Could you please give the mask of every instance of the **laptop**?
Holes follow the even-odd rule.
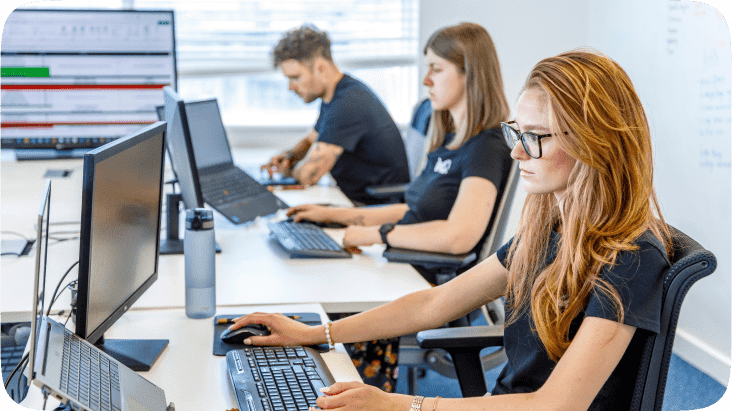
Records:
[[[31,330],[29,353],[28,383],[40,387],[44,394],[52,396],[65,404],[71,401],[73,409],[79,409],[97,411],[128,411],[137,410],[174,411],[174,404],[166,405],[164,391],[148,381],[93,345],[78,337],[63,325],[43,315],[49,226],[48,222],[51,187],[50,179],[46,184],[43,200],[38,218],[38,236],[32,312],[31,318],[36,321]]]
[[[217,99],[206,99],[184,103],[201,192],[204,201],[235,224],[245,223],[258,217],[274,214],[279,210],[289,208],[287,204],[280,199],[246,172],[234,165],[229,143],[221,117]]]

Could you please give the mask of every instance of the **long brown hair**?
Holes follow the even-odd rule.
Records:
[[[624,314],[618,291],[599,276],[603,267],[615,264],[616,258],[621,251],[635,250],[634,241],[648,229],[670,250],[670,234],[661,214],[653,185],[653,164],[650,132],[643,107],[627,74],[615,61],[597,52],[586,50],[575,50],[539,61],[530,74],[524,88],[538,90],[546,96],[549,107],[551,131],[564,151],[577,160],[569,178],[566,192],[559,205],[553,194],[529,194],[523,208],[518,230],[508,254],[509,268],[508,300],[512,311],[509,324],[529,307],[536,331],[551,358],[557,362],[571,343],[569,332],[571,322],[587,305],[592,290],[597,289],[612,300],[618,321],[623,322]],[[551,230],[560,224],[562,232],[554,262],[544,267]]]
[[[459,71],[466,76],[467,111],[466,118],[458,131],[448,110],[434,111],[431,120],[430,152],[443,145],[446,132],[456,132],[455,137],[447,147],[453,150],[458,148],[468,139],[482,130],[499,126],[500,122],[507,120],[509,113],[509,106],[504,92],[500,67],[495,47],[489,34],[482,26],[472,23],[461,23],[461,24],[440,29],[431,36],[424,49],[425,54],[430,50],[440,57],[445,59],[456,65]]]

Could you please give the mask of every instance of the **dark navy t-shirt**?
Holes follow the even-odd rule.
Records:
[[[670,265],[664,248],[659,240],[648,231],[635,241],[639,250],[622,252],[618,255],[615,266],[605,266],[601,276],[619,292],[624,310],[624,323],[637,329],[623,357],[590,406],[589,410],[616,410],[629,409],[644,343],[650,333],[659,333],[663,283],[663,274]],[[504,328],[504,344],[508,361],[501,373],[492,394],[496,395],[509,393],[534,392],[544,384],[556,365],[549,357],[537,334],[532,331],[534,324],[528,309],[514,322]],[[584,318],[588,316],[617,320],[612,301],[596,289],[591,295],[586,309],[574,319],[570,328],[569,338],[574,338]],[[552,232],[547,255],[547,265],[555,260],[560,234]],[[497,256],[505,268],[507,254],[512,240],[497,251]],[[506,310],[507,319],[511,312],[507,303]]]
[[[366,186],[394,183],[409,183],[409,172],[405,150],[399,129],[378,97],[363,83],[345,74],[336,86],[333,98],[329,103],[322,102],[319,116],[314,128],[318,133],[318,141],[343,147],[343,152],[330,172],[341,190],[349,199],[366,204],[372,204],[380,202],[365,194]]]
[[[462,146],[455,150],[450,150],[445,147],[454,137],[454,133],[447,133],[443,146],[428,154],[426,164],[420,175],[409,185],[405,195],[405,202],[410,208],[398,224],[412,224],[430,221],[447,219],[457,197],[460,185],[465,178],[472,177],[485,178],[494,184],[498,191],[499,199],[503,190],[511,165],[510,150],[505,141],[499,128],[492,128],[481,132],[467,140]],[[487,235],[488,229],[472,250],[478,253]],[[418,268],[428,281],[434,281],[427,272]],[[499,207],[495,206],[488,226],[490,226]]]

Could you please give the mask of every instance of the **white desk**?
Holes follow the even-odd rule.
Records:
[[[428,288],[429,284],[408,264],[388,263],[381,255],[384,246],[365,247],[363,254],[350,259],[290,259],[277,245],[269,240],[265,220],[236,227],[218,214],[215,222],[216,238],[223,251],[216,256],[217,283],[217,306],[229,306],[266,304],[321,303],[327,312],[357,312],[378,306],[412,292]],[[78,160],[57,160],[50,162],[2,162],[0,197],[2,204],[2,230],[19,231],[31,238],[35,236],[33,227],[44,183],[43,175],[48,168],[73,170],[70,177],[52,180],[51,222],[79,221],[81,205],[82,162]],[[4,322],[27,321],[30,312],[34,258],[6,256],[1,259],[0,310]],[[159,278],[131,309],[184,308],[184,259],[182,255],[159,257]],[[52,293],[61,276],[78,258],[78,240],[50,245],[47,281],[47,296]],[[312,202],[347,204],[347,198],[335,187],[314,186],[305,190],[276,191],[277,195],[290,205]],[[58,302],[56,308],[68,307],[68,290]],[[52,227],[52,232],[62,229],[78,229],[78,225]],[[332,230],[334,237],[342,237],[342,230]],[[65,281],[76,277],[76,268]]]
[[[161,354],[150,371],[139,374],[164,390],[167,402],[174,402],[178,411],[195,410],[214,410],[221,411],[237,407],[235,396],[229,379],[225,357],[212,355],[213,345],[213,319],[192,320],[186,317],[183,309],[145,310],[127,312],[105,335],[110,338],[133,338],[170,339],[169,345]],[[336,343],[336,349],[322,355],[336,381],[361,381],[359,376],[343,346]],[[321,306],[315,304],[296,305],[234,307],[217,309],[217,314],[237,314],[257,311],[274,312],[318,312],[324,321],[326,317]],[[40,389],[34,386],[30,390],[28,396],[21,404],[26,407],[40,409],[43,403]],[[49,399],[46,409],[53,409],[59,402]]]

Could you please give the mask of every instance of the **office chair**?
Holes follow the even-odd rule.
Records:
[[[457,274],[476,264],[496,252],[500,246],[508,225],[510,212],[520,176],[517,161],[513,161],[498,205],[498,209],[494,220],[479,256],[474,253],[467,253],[458,255],[402,249],[390,247],[385,250],[383,256],[391,262],[401,262],[425,266],[438,271],[437,278],[438,285],[455,278]],[[444,350],[420,348],[415,334],[400,337],[399,364],[406,368],[408,393],[414,395],[417,391],[417,383],[418,375],[423,374],[429,368],[449,378],[458,378],[451,359]],[[470,322],[481,315],[489,326],[503,327],[504,319],[503,300],[497,300],[483,307],[478,311],[450,323],[448,327],[462,327],[469,326]],[[485,369],[491,369],[506,361],[505,351],[502,347],[482,357],[481,361]]]
[[[410,124],[406,131],[403,132],[402,137],[407,157],[410,179],[411,182],[419,175],[424,157],[429,131],[429,127],[432,111],[431,103],[429,99],[424,99],[415,106]],[[404,201],[404,196],[408,183],[401,183],[397,184],[390,184],[370,186],[365,189],[366,193],[375,198],[383,200],[389,203],[398,203]]]
[[[631,411],[661,411],[667,376],[681,306],[688,291],[696,281],[711,274],[716,268],[716,259],[714,255],[688,236],[671,226],[674,253],[671,260],[672,265],[665,273],[662,301],[661,326],[659,334],[648,333],[636,382],[631,405]],[[425,349],[443,348],[449,352],[455,365],[457,377],[464,397],[484,395],[487,391],[481,362],[479,357],[480,349],[491,346],[501,346],[503,342],[503,326],[478,326],[474,327],[449,328],[424,331],[417,334],[418,345]]]

